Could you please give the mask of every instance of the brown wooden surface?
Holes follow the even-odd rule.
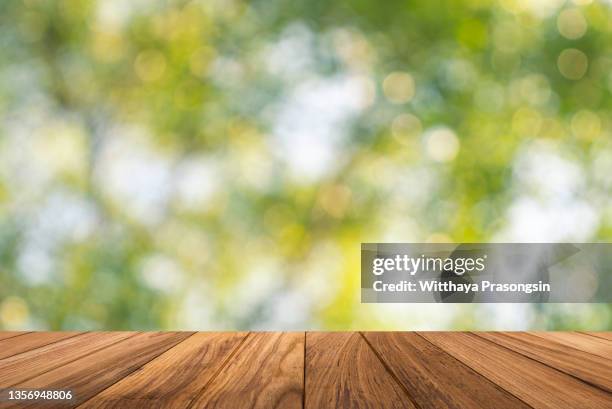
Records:
[[[188,406],[221,368],[237,345],[245,339],[247,333],[198,333],[186,339],[174,348],[143,366],[142,370],[136,371],[121,380],[86,402],[82,407],[87,408],[110,408],[123,405],[127,407],[137,404],[149,408],[183,408]]]
[[[21,332],[7,331],[5,332],[0,332],[0,340],[11,338],[28,334],[27,332]]]
[[[36,376],[77,360],[90,354],[122,340],[135,333],[115,332],[117,333],[86,333],[25,352],[1,359],[0,364],[0,387],[8,387],[13,386]],[[10,338],[18,345],[21,337]]]
[[[1,401],[0,407],[163,408],[484,408],[612,408],[612,341],[609,333],[451,333],[447,332],[321,333],[292,332],[288,333],[194,333],[184,332],[16,333],[0,332],[0,388],[72,390],[76,399],[67,402]]]
[[[601,338],[611,341],[612,341],[612,332],[582,332],[585,334],[590,335],[594,337]]]
[[[223,408],[233,409],[238,407],[253,408],[285,408],[290,409],[302,407],[303,393],[303,388],[305,333],[252,333],[231,358],[225,366],[192,403],[190,407]]]
[[[533,334],[542,338],[566,345],[573,348],[579,349],[604,358],[608,358],[612,357],[612,343],[601,337],[585,336],[581,333],[565,332],[535,332]]]
[[[27,389],[40,388],[40,385],[45,385],[44,389],[58,390],[63,389],[74,389],[77,403],[81,403],[92,397],[138,369],[190,335],[189,333],[139,333],[133,336],[128,337],[122,342],[114,344],[44,373],[12,386],[16,389]],[[31,402],[32,404],[16,403],[7,407],[37,407],[37,402]]]
[[[553,342],[548,342],[544,339],[527,333],[481,333],[477,335],[489,340],[537,361],[573,376],[607,391],[612,393],[612,366],[605,366],[599,365],[601,357],[561,344]]]
[[[418,403],[419,407],[453,408],[460,407],[486,407],[488,403],[495,402],[495,407],[499,409],[506,408],[529,408],[523,402],[504,390],[497,387],[494,383],[457,360],[421,336],[415,333],[399,333],[366,333],[365,337],[397,378],[405,387],[412,398]]]
[[[423,333],[424,337],[466,365],[470,367],[529,405],[536,408],[591,408],[610,409],[612,401],[609,393],[583,382],[556,369],[524,356],[474,334],[464,333]],[[607,361],[604,366],[609,366],[611,362]]]
[[[30,333],[25,333],[17,339],[13,339],[10,337],[7,339],[0,340],[0,359],[16,355],[22,352],[26,352],[46,345],[54,343],[60,340],[73,337],[79,334],[78,332],[47,332],[43,333],[39,332],[34,332]]]
[[[308,333],[306,339],[306,370],[305,407],[309,409],[326,408],[396,408],[400,407],[416,408],[403,390],[359,333]]]

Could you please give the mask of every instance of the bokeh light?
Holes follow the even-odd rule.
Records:
[[[314,2],[208,1],[8,1],[0,2],[0,325],[1,329],[287,329],[611,329],[612,309],[606,304],[562,305],[368,305],[360,303],[360,242],[604,242],[612,240],[612,9],[609,1],[543,0],[460,1],[447,8],[435,2]]]

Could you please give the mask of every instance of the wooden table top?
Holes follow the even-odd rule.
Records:
[[[542,332],[522,333],[378,332],[283,332],[88,332],[0,332],[0,387],[12,390],[71,390],[75,398],[65,402],[8,401],[4,389],[0,407],[162,408],[437,408],[612,408],[612,333]]]

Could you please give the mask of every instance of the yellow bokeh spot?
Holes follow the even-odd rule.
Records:
[[[156,50],[149,50],[139,53],[134,63],[134,69],[138,77],[145,82],[153,82],[160,79],[163,75],[167,65],[165,56],[160,52]]]
[[[46,165],[49,170],[60,175],[69,175],[77,177],[81,177],[86,173],[87,169],[88,154],[87,147],[87,136],[84,129],[78,124],[60,121],[48,124],[44,129],[44,133],[37,140],[35,146],[35,155],[40,161]]]
[[[91,41],[91,48],[94,55],[99,61],[107,63],[117,62],[125,53],[125,44],[122,36],[114,32],[100,31],[95,31]]]
[[[458,138],[454,131],[445,127],[440,127],[432,130],[428,131],[425,140],[425,148],[427,153],[430,158],[437,162],[448,162],[453,160],[457,155],[460,147],[460,143]]]
[[[29,310],[27,305],[23,299],[15,296],[10,296],[5,299],[0,306],[0,319],[4,327],[9,328],[20,328],[25,324],[29,316]]]
[[[553,118],[545,118],[541,123],[539,132],[539,136],[544,138],[557,139],[564,137],[566,132],[562,124],[557,120]]]
[[[536,134],[539,132],[542,122],[542,117],[538,111],[528,108],[521,108],[514,113],[512,120],[512,127],[513,131],[519,135],[524,136],[531,136]]]
[[[266,228],[271,232],[276,233],[281,231],[285,226],[290,224],[295,217],[295,215],[291,208],[287,205],[280,203],[273,205],[266,210],[263,216],[263,221]]]
[[[208,74],[210,63],[215,59],[216,53],[214,49],[209,47],[203,47],[194,51],[191,55],[189,60],[189,64],[190,70],[192,74],[200,78],[205,78]]]
[[[345,215],[346,211],[347,211],[351,201],[352,192],[349,188],[343,185],[333,185],[322,189],[319,195],[319,204],[323,210],[333,217],[340,218]]]
[[[279,243],[282,253],[287,256],[297,256],[303,254],[308,248],[310,241],[310,236],[301,224],[295,223],[290,223],[282,228],[280,232]]]
[[[551,93],[550,85],[547,77],[539,74],[533,74],[525,77],[520,81],[519,90],[522,99],[534,105],[541,105],[546,103],[550,97]]]
[[[562,10],[557,19],[557,26],[559,31],[562,36],[568,39],[577,39],[583,37],[587,30],[587,23],[580,10],[576,8]]]
[[[368,71],[373,64],[376,58],[376,54],[375,50],[370,44],[363,34],[357,31],[353,31],[344,29],[338,29],[334,31],[332,40],[336,51],[345,64],[354,70],[362,72]]]
[[[393,121],[391,125],[391,132],[394,138],[399,142],[403,144],[409,144],[410,140],[420,135],[422,131],[422,124],[418,117],[408,113],[404,113],[397,116]]]
[[[588,58],[583,52],[577,49],[570,48],[562,51],[559,56],[557,62],[558,68],[561,74],[565,77],[572,80],[579,80],[586,74],[588,67]]]
[[[588,140],[596,138],[600,135],[602,126],[601,120],[597,114],[587,110],[581,110],[572,117],[571,122],[571,127],[573,134],[579,138]]]
[[[403,72],[393,72],[386,77],[383,82],[383,92],[389,101],[396,104],[401,104],[409,102],[415,96],[415,83],[413,78],[409,73]]]

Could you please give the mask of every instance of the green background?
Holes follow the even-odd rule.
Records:
[[[607,304],[525,305],[360,305],[360,242],[604,242],[612,240],[612,14],[609,2],[543,0],[399,1],[73,1],[0,1],[0,329],[529,329],[612,329],[612,309]]]

